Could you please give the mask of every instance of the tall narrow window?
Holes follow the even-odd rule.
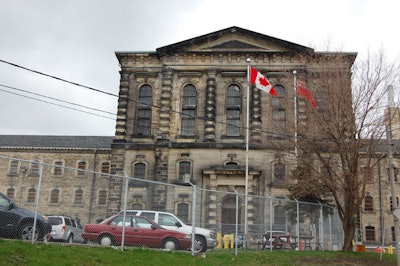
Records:
[[[183,161],[179,162],[179,168],[178,179],[178,183],[183,183],[185,182],[185,178],[188,174],[190,177],[191,180],[191,166],[190,162],[186,161]]]
[[[274,227],[278,229],[275,230],[280,230],[284,228],[285,228],[286,224],[286,220],[285,209],[282,205],[276,205],[278,206],[274,206]]]
[[[227,94],[226,117],[226,135],[229,136],[240,136],[240,118],[242,106],[241,105],[241,94],[240,87],[236,85],[230,85],[227,90]]]
[[[135,163],[133,167],[133,177],[139,179],[145,180],[146,178],[146,164],[144,163]],[[132,187],[141,187],[146,186],[147,183],[145,182],[140,181],[136,180],[130,180],[129,182],[129,186]]]
[[[181,133],[184,136],[191,136],[195,135],[195,121],[197,102],[197,93],[195,87],[192,85],[186,85],[183,90],[182,108],[182,112]]]
[[[98,194],[98,205],[106,205],[107,201],[107,191],[105,190],[100,190]]]
[[[280,162],[276,163],[274,166],[273,172],[274,170],[274,185],[278,186],[282,186],[285,184],[286,176],[286,165]]]
[[[9,173],[8,171],[9,176],[17,176],[18,174],[19,161],[17,160],[11,160],[9,166]]]
[[[56,161],[55,163],[54,161],[53,171],[53,175],[56,176],[61,176],[63,172],[63,170],[62,165],[63,167],[63,162],[61,161]]]
[[[271,97],[272,109],[272,128],[274,133],[274,137],[278,138],[282,138],[285,137],[286,125],[286,111],[284,106],[285,100],[285,91],[284,87],[280,85],[279,85],[274,86],[274,87],[277,93],[277,97]]]
[[[75,190],[74,201],[74,205],[83,205],[83,190],[81,189],[77,189],[79,190]]]
[[[36,189],[32,188],[31,187],[28,191],[27,203],[35,203],[36,195]]]
[[[364,199],[364,211],[372,212],[374,210],[373,207],[373,197],[369,196],[366,196]]]
[[[139,96],[137,106],[136,132],[137,136],[150,136],[151,134],[151,125],[152,103],[152,88],[148,85],[144,85],[140,88],[139,92]]]
[[[31,163],[30,169],[29,176],[33,177],[37,177],[39,176],[39,172],[40,166],[38,162],[36,161],[35,161]]]
[[[59,203],[59,197],[60,191],[56,188],[52,190],[50,194],[50,202],[51,204],[55,204]]]
[[[79,161],[77,165],[77,176],[81,177],[85,177],[86,175],[86,169],[87,163],[84,161]]]

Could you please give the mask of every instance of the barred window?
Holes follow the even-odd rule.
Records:
[[[54,164],[53,171],[53,175],[56,176],[61,176],[63,173],[63,162],[61,161],[55,161]]]
[[[368,211],[372,212],[374,210],[373,207],[373,197],[369,196],[366,196],[364,199],[364,211]]]
[[[140,88],[139,93],[139,95],[137,107],[136,130],[136,134],[142,136],[150,136],[151,134],[151,129],[152,107],[152,88],[148,85],[144,85]]]
[[[35,161],[31,163],[30,168],[29,176],[34,177],[38,177],[39,175],[40,166],[38,162],[36,161]]]
[[[7,191],[7,197],[11,198],[9,199],[14,199],[15,195],[15,188],[8,188]]]
[[[77,205],[83,205],[83,190],[81,189],[79,189],[75,191],[74,200],[74,204]]]
[[[85,177],[86,175],[86,169],[87,163],[84,161],[79,161],[77,167],[78,171],[77,169],[77,176],[81,177]]]
[[[279,205],[275,206],[274,207],[274,224],[278,226],[284,226],[286,224],[286,220],[285,209],[283,206]]]
[[[373,226],[366,226],[365,229],[365,235],[366,241],[369,241],[374,242],[375,240],[375,227]]]
[[[100,190],[98,194],[98,205],[106,205],[107,201],[107,191],[105,190]]]
[[[239,86],[235,85],[230,85],[227,89],[227,94],[226,117],[226,135],[229,136],[240,136],[240,119],[242,106],[241,101],[241,91]]]
[[[60,191],[56,188],[52,190],[50,194],[50,203],[55,204],[59,203],[59,199]]]
[[[36,189],[32,188],[31,187],[28,191],[27,203],[35,203],[36,195]]]
[[[106,175],[110,173],[110,162],[106,161],[108,162],[102,162],[101,167],[101,173],[102,175]]]
[[[9,166],[9,176],[17,176],[18,174],[19,161],[17,160],[11,160]]]

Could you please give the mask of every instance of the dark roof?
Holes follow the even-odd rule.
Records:
[[[0,135],[0,148],[12,147],[25,148],[72,148],[95,149],[93,148],[102,149],[110,149],[114,136],[61,136],[29,135]]]

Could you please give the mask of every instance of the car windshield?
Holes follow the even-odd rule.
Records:
[[[53,225],[57,225],[62,224],[62,220],[61,217],[55,217],[49,216],[48,219],[50,224]]]

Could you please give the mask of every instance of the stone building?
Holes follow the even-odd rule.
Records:
[[[0,191],[12,198],[19,206],[33,210],[36,204],[36,193],[40,189],[38,209],[42,214],[67,215],[77,217],[84,223],[94,222],[100,218],[104,218],[106,214],[110,167],[111,165],[110,154],[113,137],[97,136],[57,136],[1,135],[0,140],[0,170],[1,176]],[[43,167],[41,168],[39,163],[43,163]]]
[[[239,196],[239,224],[247,222],[250,231],[258,232],[256,226],[270,222],[286,226],[285,211],[277,200],[269,210],[259,198],[267,196],[276,199],[286,199],[288,192],[285,185],[296,182],[290,175],[296,164],[293,136],[298,135],[318,136],[319,132],[308,112],[311,107],[305,98],[295,97],[294,78],[304,81],[312,92],[320,112],[324,112],[323,103],[324,88],[322,78],[328,69],[339,68],[350,71],[357,53],[316,52],[311,48],[236,27],[225,29],[159,48],[152,52],[115,52],[120,64],[120,88],[115,137],[31,136],[0,136],[0,191],[8,194],[24,206],[32,206],[32,193],[38,186],[36,160],[42,160],[50,165],[44,167],[40,211],[44,213],[65,213],[79,217],[85,224],[119,211],[126,203],[128,208],[164,210],[175,213],[191,222],[192,196],[187,186],[188,180],[204,191],[197,204],[196,222],[223,232],[233,228],[220,226],[235,224],[235,196],[227,193],[238,192],[242,195],[248,192],[248,198]],[[384,230],[387,241],[391,241],[391,230],[393,223],[390,212],[389,182],[387,176],[387,162],[383,160],[371,171],[366,171],[370,179],[363,208],[359,213],[361,241],[378,243]],[[248,83],[248,66],[254,67],[268,79],[277,91],[276,98]],[[133,177],[126,189],[123,177]],[[400,165],[400,161],[395,157],[395,165]],[[207,191],[220,191],[225,193],[212,193]]]

